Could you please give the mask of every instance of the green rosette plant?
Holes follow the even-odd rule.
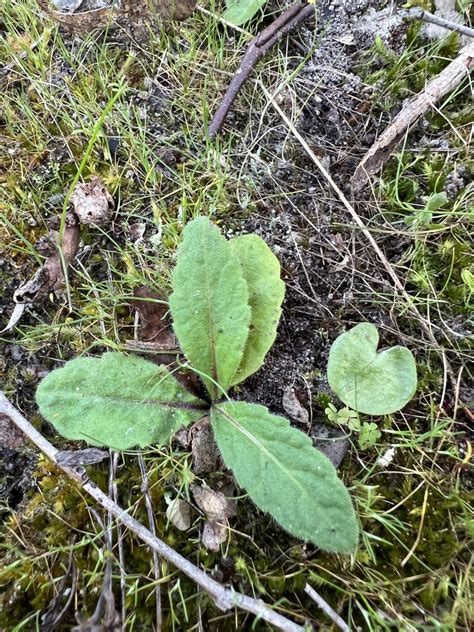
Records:
[[[198,217],[186,225],[172,278],[172,292],[169,303],[175,333],[189,365],[200,377],[208,393],[205,401],[188,392],[165,366],[158,366],[137,357],[109,351],[99,358],[78,358],[51,372],[38,386],[37,399],[40,411],[64,437],[119,450],[167,443],[177,429],[209,415],[216,442],[226,466],[232,471],[238,483],[262,511],[270,513],[285,530],[330,552],[352,552],[358,541],[358,523],[348,491],[338,477],[334,467],[324,454],[313,447],[311,440],[282,417],[271,414],[264,406],[229,399],[229,390],[259,369],[275,339],[284,295],[278,260],[260,237],[249,234],[228,240],[204,217]]]

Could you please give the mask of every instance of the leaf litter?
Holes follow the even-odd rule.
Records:
[[[118,29],[127,37],[131,36],[138,41],[143,41],[149,37],[149,28],[158,28],[160,22],[179,21],[185,20],[195,10],[196,0],[122,0],[118,2],[114,1],[88,0],[81,2],[77,0],[49,0],[37,0],[38,4],[48,16],[62,26],[79,35],[100,29],[114,30]],[[65,13],[60,9],[65,9]]]
[[[166,517],[175,527],[181,531],[187,531],[191,525],[191,511],[189,503],[183,499],[177,498],[171,500],[166,511]]]
[[[126,341],[126,348],[130,350],[143,355],[149,360],[157,364],[163,364],[171,369],[175,378],[188,390],[195,395],[201,398],[205,396],[205,392],[197,374],[179,365],[177,360],[180,350],[177,339],[174,333],[167,300],[164,294],[146,286],[137,286],[134,290],[134,298],[131,303],[135,309],[138,316],[138,322],[135,339]]]
[[[207,519],[204,524],[201,536],[201,541],[204,547],[212,551],[218,551],[220,547],[227,539],[228,523],[228,519],[235,514],[235,503],[229,499],[220,491],[214,491],[207,487],[192,485],[191,488],[196,503],[201,510],[206,515]]]
[[[115,206],[114,201],[101,179],[96,176],[92,176],[89,182],[78,184],[74,190],[70,200],[73,206],[75,214],[81,224],[89,226],[101,226],[109,223],[112,218],[112,214]]]
[[[73,209],[68,211],[65,217],[65,227],[61,240],[61,218],[57,216],[51,220],[52,227],[48,235],[37,242],[36,247],[39,253],[47,258],[45,263],[36,271],[32,277],[18,288],[13,295],[13,299],[16,304],[7,325],[3,331],[10,331],[21,319],[27,307],[32,304],[42,300],[51,292],[57,294],[64,288],[66,280],[65,272],[73,262],[78,252],[80,243],[80,225],[95,226],[105,226],[110,223],[114,206],[114,201],[100,178],[92,176],[91,181],[84,183],[79,183],[75,188],[70,199]]]

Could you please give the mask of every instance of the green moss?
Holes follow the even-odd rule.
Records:
[[[449,480],[442,476],[432,480],[424,515],[422,536],[407,564],[401,565],[418,534],[424,503],[424,488],[415,491],[420,482],[417,476],[406,476],[402,486],[382,472],[372,477],[372,485],[366,491],[371,514],[362,512],[363,524],[373,542],[371,555],[362,544],[353,564],[347,559],[318,552],[291,539],[248,501],[240,500],[226,557],[234,560],[232,580],[234,587],[276,601],[288,599],[294,609],[293,594],[302,595],[306,581],[310,581],[334,607],[348,606],[351,595],[363,601],[369,609],[392,607],[407,617],[414,616],[417,606],[430,609],[440,620],[451,612],[456,596],[454,588],[458,570],[469,563],[470,531],[464,527],[466,495],[453,490]],[[22,535],[22,546],[11,533],[6,532],[7,556],[5,567],[0,573],[0,584],[6,605],[0,615],[0,626],[5,627],[6,622],[19,621],[36,609],[40,610],[55,596],[51,577],[63,577],[71,549],[78,569],[81,610],[92,612],[99,594],[103,573],[103,541],[100,527],[89,512],[89,502],[75,484],[70,482],[46,460],[40,460],[35,476],[39,491],[34,492],[20,512],[11,515],[6,525]],[[166,524],[164,496],[167,490],[179,485],[186,473],[186,454],[172,458],[158,457],[156,462],[149,460],[151,490],[158,536],[192,560],[199,550],[199,563],[211,572],[219,565],[223,555],[197,548],[198,526],[185,534]],[[152,624],[154,614],[152,588],[149,582],[151,563],[148,548],[138,545],[133,537],[127,536],[124,542],[127,563],[128,607],[141,622]],[[208,599],[197,600],[196,587],[188,580],[180,578],[165,563],[164,574],[171,574],[166,584],[173,607],[171,612],[165,605],[165,616],[170,626],[172,621],[195,620],[195,608],[199,605],[205,621],[218,614]],[[140,474],[134,459],[128,458],[119,469],[117,483],[122,492],[121,504],[135,507],[134,515],[146,524],[147,518],[140,491]],[[396,522],[391,528],[380,516],[380,510],[400,503]],[[102,488],[107,486],[107,467],[103,464],[93,468],[94,478]],[[404,577],[409,581],[410,599],[407,605]],[[48,555],[35,555],[35,551],[48,551]],[[338,585],[340,593],[334,593],[331,585]],[[239,536],[240,527],[249,537]],[[311,613],[311,603],[305,603],[305,608]],[[234,630],[231,621],[224,629]],[[403,458],[409,463],[408,451]],[[118,563],[114,551],[114,567]],[[394,525],[402,531],[392,531]]]

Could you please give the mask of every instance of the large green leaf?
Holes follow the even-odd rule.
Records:
[[[227,7],[223,14],[224,19],[237,26],[239,26],[247,22],[265,5],[267,0],[227,0],[226,5]]]
[[[402,409],[415,393],[417,384],[416,364],[411,352],[406,347],[396,346],[377,353],[379,335],[376,327],[370,323],[360,323],[350,330],[340,335],[334,342],[330,351],[327,372],[329,383],[332,389],[344,403],[361,413],[376,415],[388,414]]]
[[[278,260],[264,241],[257,235],[244,235],[233,239],[229,242],[241,265],[243,274],[248,286],[249,300],[251,311],[250,330],[241,364],[232,382],[233,385],[243,381],[261,367],[268,351],[271,347],[276,337],[278,323],[281,315],[281,305],[284,299],[285,287],[283,282],[280,278],[280,265]]]
[[[164,366],[158,366],[135,356],[128,356],[118,353],[106,353],[100,358],[81,358],[70,361],[62,368],[52,371],[39,385],[36,396],[40,411],[61,435],[70,439],[83,440],[92,445],[103,445],[122,450],[138,445],[143,447],[155,443],[165,443],[178,428],[202,417],[206,409],[206,404],[192,395],[181,386]]]
[[[265,407],[244,402],[226,402],[214,406],[211,411],[212,425],[217,443],[225,463],[233,472],[240,486],[244,488],[258,507],[269,513],[288,531],[298,537],[312,542],[324,550],[338,552],[351,552],[356,545],[358,537],[358,525],[350,497],[329,460],[319,451],[312,447],[312,442],[305,434],[291,427],[286,419],[270,414]]]
[[[174,329],[184,353],[195,369],[207,376],[204,381],[213,399],[220,393],[213,382],[218,383],[223,390],[228,389],[241,362],[249,331],[250,315],[247,286],[242,273],[239,262],[229,243],[205,217],[200,217],[187,224],[184,230],[184,238],[178,253],[178,259],[173,275],[173,292],[169,300]]]

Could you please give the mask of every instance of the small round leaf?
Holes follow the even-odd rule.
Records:
[[[338,337],[332,345],[329,356],[327,373],[329,383],[332,389],[345,404],[361,413],[373,415],[380,415],[392,413],[403,408],[413,396],[416,390],[417,382],[416,364],[412,354],[406,347],[396,346],[377,353],[379,338],[377,328],[371,323],[361,323]]]

